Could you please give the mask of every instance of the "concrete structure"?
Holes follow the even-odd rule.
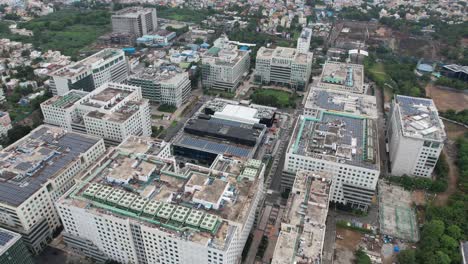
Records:
[[[93,55],[71,65],[62,68],[50,74],[51,78],[50,83],[50,89],[54,95],[63,95],[72,89],[77,90],[91,91],[105,83],[110,81],[117,82],[123,82],[128,76],[128,63],[126,59],[124,51],[117,49],[104,49]]]
[[[191,84],[188,73],[184,71],[180,68],[174,65],[164,64],[151,68],[146,68],[128,78],[127,83],[136,86],[141,87],[143,98],[149,99],[152,102],[171,105],[178,107],[188,101],[191,91]]]
[[[142,44],[151,47],[163,47],[169,45],[171,40],[172,40],[176,37],[176,33],[165,30],[161,30],[152,35],[144,35],[136,40],[137,45],[138,44]]]
[[[220,155],[209,168],[186,163],[180,164],[172,157],[167,155],[163,143],[146,138],[134,138],[111,150],[91,168],[80,176],[80,182],[56,203],[65,227],[64,236],[68,246],[98,261],[109,259],[124,263],[239,263],[244,245],[253,224],[257,206],[262,194],[265,166],[259,160],[240,160]]]
[[[43,250],[51,240],[53,232],[60,227],[61,223],[53,203],[70,188],[74,185],[74,177],[85,168],[92,164],[106,151],[103,140],[96,137],[70,132],[58,127],[44,125],[37,128],[25,137],[4,149],[0,153],[0,226],[7,229],[21,234],[26,245],[32,252],[37,254]]]
[[[1,112],[0,110],[0,137],[4,137],[8,135],[8,130],[12,129],[11,120],[8,112]]]
[[[310,78],[313,59],[313,53],[309,52],[303,53],[293,48],[277,47],[273,49],[261,47],[257,53],[254,77],[255,82],[266,84],[274,84],[285,85],[294,89],[301,90],[305,90]]]
[[[376,99],[375,96],[360,94],[356,94],[335,90],[331,90],[316,88],[310,89],[310,90],[304,106],[304,115],[314,118],[317,118],[320,110],[324,110],[332,112],[339,112],[366,117],[374,119],[378,118]]]
[[[327,61],[324,66],[320,79],[317,85],[318,88],[328,89],[332,89],[337,90],[360,94],[365,94],[368,86],[364,84],[364,66],[357,64],[344,63],[332,61]]]
[[[321,263],[328,210],[330,196],[331,174],[323,172],[314,173],[306,171],[298,171],[287,204],[284,214],[282,217],[281,230],[276,245],[271,264],[316,263]]]
[[[222,37],[214,42],[214,46],[202,54],[202,84],[204,88],[211,89],[217,89],[231,92],[235,91],[244,77],[246,77],[250,66],[250,60],[249,51],[239,50],[237,46],[229,43],[228,37]]]
[[[463,81],[468,81],[468,66],[464,66],[455,64],[451,64],[449,65],[444,65],[441,70],[442,75],[447,76],[445,77],[455,78],[459,79]]]
[[[311,28],[304,27],[298,39],[297,40],[297,44],[296,48],[298,52],[303,53],[308,53],[310,50],[310,45],[312,36],[312,32],[313,32]]]
[[[111,17],[112,23],[112,31],[115,33],[128,33],[132,34],[136,37],[140,37],[156,30],[157,28],[157,17],[155,8],[129,7],[118,11]]]
[[[304,170],[316,172],[321,170],[333,174],[333,182],[331,188],[331,201],[362,209],[366,209],[371,202],[375,192],[380,171],[380,163],[378,147],[378,138],[376,124],[374,120],[365,117],[326,111],[320,111],[316,118],[304,116],[299,117],[286,153],[284,171],[282,179],[282,189],[291,189],[297,171]]]
[[[125,139],[128,135],[134,135],[151,136],[151,117],[148,99],[142,98],[141,89],[140,87],[123,84],[111,83],[105,83],[100,87],[91,92],[87,93],[78,91],[71,91],[62,96],[55,96],[41,104],[41,108],[44,116],[44,122],[50,124],[65,128],[70,131],[80,132],[98,136],[104,138],[106,144],[116,145]]]
[[[0,263],[5,264],[32,264],[34,263],[30,254],[26,247],[25,247],[20,234],[1,228],[0,229]]]
[[[443,123],[439,117],[438,112],[432,100],[428,99],[397,95],[393,101],[389,121],[387,134],[389,146],[391,169],[391,174],[400,176],[402,175],[417,176],[430,178],[442,150],[446,136]]]

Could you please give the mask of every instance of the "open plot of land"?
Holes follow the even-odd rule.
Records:
[[[277,107],[286,107],[290,106],[294,103],[294,99],[289,92],[281,90],[271,89],[256,89],[251,96],[251,98],[254,103],[267,105]]]
[[[446,111],[452,109],[456,111],[460,111],[466,109],[468,106],[468,93],[451,89],[445,89],[429,83],[425,88],[427,96],[433,99],[439,111]]]
[[[383,63],[375,63],[369,68],[369,72],[373,77],[373,79],[377,82],[383,83],[387,84],[383,87],[384,91],[384,98],[385,102],[390,102],[393,95],[393,93],[392,88],[388,86],[393,84],[393,81],[389,75],[385,72],[385,68]]]
[[[363,234],[356,231],[351,230],[342,228],[337,228],[336,233],[337,237],[341,237],[344,239],[336,239],[336,247],[334,259],[334,263],[341,264],[346,264],[353,263],[354,257],[354,253],[357,249],[363,236]]]

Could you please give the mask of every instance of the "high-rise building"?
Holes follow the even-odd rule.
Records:
[[[389,146],[391,169],[391,174],[399,176],[404,175],[425,177],[430,178],[444,145],[446,135],[443,122],[438,116],[438,112],[432,100],[428,99],[397,95],[392,103],[391,114],[387,133]]]
[[[1,228],[0,229],[0,263],[5,264],[32,264],[34,263],[30,254],[30,253],[25,246],[21,238],[20,234]]]
[[[148,99],[142,98],[141,89],[140,87],[123,84],[113,83],[105,83],[95,90],[88,93],[79,91],[71,91],[62,96],[55,96],[41,104],[42,112],[44,116],[44,122],[50,124],[62,127],[75,132],[80,132],[98,136],[104,138],[106,144],[116,145],[125,139],[128,135],[151,136],[151,117],[149,103]]]
[[[299,263],[321,263],[326,227],[326,222],[328,211],[330,196],[330,188],[332,176],[328,173],[322,172],[315,173],[307,171],[298,171],[283,215],[282,214],[281,229],[279,234],[271,263],[274,264]]]
[[[312,35],[312,29],[310,28],[304,27],[298,39],[297,40],[297,51],[301,53],[305,53],[309,52]]]
[[[74,177],[85,168],[96,161],[105,151],[105,146],[103,140],[96,137],[70,132],[58,127],[42,125],[23,138],[9,146],[0,152],[0,226],[7,229],[21,234],[26,245],[32,252],[37,254],[43,250],[52,239],[52,233],[62,225],[53,203],[70,188],[74,185]]]
[[[132,34],[136,37],[140,37],[156,30],[157,28],[157,16],[155,8],[129,7],[118,11],[111,17],[112,23],[112,31],[115,33],[128,33]]]
[[[7,136],[8,130],[12,129],[11,120],[8,112],[4,112],[0,111],[0,137],[5,136]]]
[[[343,91],[351,93],[364,94],[366,93],[368,86],[364,82],[364,69],[363,65],[331,61],[327,61],[324,66],[319,80],[317,86],[318,88]]]
[[[189,100],[191,89],[191,83],[187,72],[174,65],[161,65],[153,68],[147,68],[129,77],[127,83],[141,88],[143,98],[149,99],[152,102],[171,105],[179,107]]]
[[[80,182],[56,203],[59,212],[64,225],[64,237],[69,247],[94,259],[102,261],[108,259],[124,263],[240,263],[242,251],[254,221],[257,206],[262,194],[264,172],[265,166],[259,160],[241,160],[220,155],[209,168],[175,160],[170,154],[166,143],[147,138],[131,137],[119,146],[111,150],[78,178]]]
[[[268,84],[272,83],[275,84],[284,85],[299,90],[305,90],[309,82],[313,60],[313,53],[309,52],[303,53],[293,48],[279,47],[273,49],[261,47],[257,53],[254,77],[255,82],[259,83]]]
[[[50,89],[54,95],[63,95],[72,90],[78,90],[91,91],[107,82],[123,82],[128,76],[129,70],[127,61],[123,50],[109,48],[101,51],[80,61],[60,69],[50,74],[51,78],[50,83]]]
[[[321,110],[316,117],[304,116],[299,117],[286,153],[284,170],[282,180],[282,189],[291,190],[297,171],[304,170],[315,172],[323,171],[331,173],[333,177],[331,189],[331,201],[351,206],[355,208],[366,209],[371,202],[375,192],[380,171],[380,164],[378,146],[376,122],[372,119],[361,116],[338,112]]]
[[[236,90],[243,78],[247,76],[250,65],[250,60],[249,51],[238,49],[237,45],[230,44],[227,37],[221,37],[215,41],[214,45],[202,55],[202,84],[204,88],[213,89],[217,89],[232,92]]]

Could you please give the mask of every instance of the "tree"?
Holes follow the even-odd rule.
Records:
[[[398,263],[403,264],[416,264],[416,255],[414,250],[404,250],[400,252],[397,257],[398,261]]]
[[[451,262],[451,260],[449,256],[443,252],[441,251],[437,251],[436,254],[436,262],[440,264],[450,264]]]
[[[13,143],[27,135],[31,130],[31,127],[27,126],[19,125],[17,126],[13,126],[8,132],[9,144]]]
[[[21,54],[22,57],[29,57],[31,52],[29,51],[31,50],[26,49],[22,51]]]
[[[199,45],[204,43],[204,40],[202,38],[198,38],[194,41],[194,45],[195,44]]]
[[[355,252],[355,259],[354,263],[357,264],[371,264],[371,260],[369,256],[360,248]]]
[[[449,226],[446,231],[447,231],[446,233],[451,237],[456,240],[461,240],[463,236],[462,234],[462,230],[457,225],[453,225],[453,224]]]

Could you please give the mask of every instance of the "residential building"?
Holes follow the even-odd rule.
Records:
[[[98,261],[113,260],[122,263],[237,263],[241,262],[241,254],[254,221],[256,208],[262,195],[265,165],[257,160],[243,160],[219,155],[214,163],[208,168],[184,162],[180,163],[172,157],[167,155],[165,143],[148,138],[135,137],[108,151],[106,155],[80,176],[80,182],[56,203],[64,226],[64,237],[69,247]]]
[[[310,50],[310,46],[312,35],[312,29],[310,28],[304,27],[298,39],[297,40],[297,44],[296,48],[298,52],[303,53],[308,53]]]
[[[434,103],[431,99],[413,97],[397,95],[392,103],[391,114],[389,120],[387,135],[389,148],[391,169],[391,174],[399,176],[403,175],[416,176],[430,178],[444,145],[446,138],[443,121],[439,118],[438,112]]]
[[[111,17],[112,23],[112,31],[115,33],[128,33],[132,34],[136,37],[140,37],[156,30],[157,28],[157,20],[156,9],[154,8],[133,7],[129,7],[118,11]]]
[[[1,228],[0,229],[0,263],[5,264],[32,264],[34,263],[29,251],[28,251],[23,242],[20,234]]]
[[[316,117],[300,116],[297,121],[286,155],[282,183],[283,190],[291,190],[297,170],[305,170],[314,172],[323,171],[331,173],[333,177],[331,188],[331,201],[355,208],[366,209],[371,202],[375,192],[380,171],[380,163],[378,147],[378,138],[375,120],[361,116],[321,110]]]
[[[143,97],[151,101],[149,102],[172,105],[178,107],[184,104],[190,98],[191,88],[191,82],[188,73],[177,66],[169,64],[164,64],[158,66],[144,69],[128,78],[127,83],[141,88]]]
[[[149,104],[149,100],[142,97],[141,91],[140,87],[123,84],[113,83],[105,83],[98,88],[88,93],[77,91],[71,91],[62,96],[55,96],[41,104],[41,108],[44,116],[44,122],[50,124],[62,127],[72,131],[85,133],[98,136],[104,138],[106,144],[115,145],[121,142],[129,135],[134,135],[151,136],[151,118]]]
[[[271,263],[276,264],[311,263],[321,263],[326,227],[326,222],[329,206],[331,181],[332,177],[330,173],[320,172],[298,171],[281,221],[281,228],[273,255]]]
[[[7,135],[9,130],[12,128],[11,121],[10,117],[8,112],[1,112],[0,110],[0,137],[8,136]]]
[[[30,251],[36,254],[40,253],[52,239],[52,234],[62,225],[53,203],[70,188],[74,185],[74,178],[77,174],[96,161],[105,151],[105,146],[103,140],[97,137],[70,132],[55,126],[42,125],[23,138],[4,149],[0,153],[0,226],[9,230],[21,234],[26,245]]]
[[[323,70],[317,85],[318,88],[343,91],[351,93],[365,94],[367,90],[367,85],[364,84],[364,69],[363,65],[331,61],[327,61],[324,66]]]
[[[274,49],[261,47],[257,53],[254,77],[255,82],[265,84],[273,84],[284,85],[297,90],[305,90],[309,82],[313,60],[313,53],[309,52],[303,53],[296,49],[283,47],[277,47]]]
[[[216,89],[233,92],[237,89],[243,78],[247,77],[250,65],[250,58],[248,50],[242,50],[238,49],[237,45],[229,43],[228,37],[221,37],[220,39],[216,40],[213,47],[212,47],[202,54],[202,84],[204,88],[211,89]]]
[[[99,51],[99,52],[71,65],[64,67],[50,74],[51,78],[50,83],[50,89],[54,95],[63,95],[72,90],[78,90],[91,91],[107,82],[123,82],[128,76],[129,71],[128,67],[128,63],[123,50],[109,48]]]

